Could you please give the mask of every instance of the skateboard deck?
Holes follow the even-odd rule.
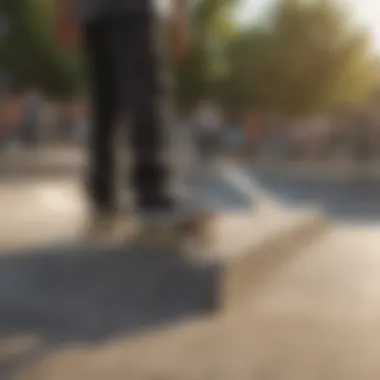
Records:
[[[165,220],[150,219],[146,216],[143,217],[132,213],[124,212],[98,225],[92,225],[91,221],[88,229],[86,229],[85,237],[86,241],[98,242],[121,243],[131,243],[140,246],[154,246],[158,248],[180,250],[184,249],[192,251],[202,251],[209,248],[211,240],[211,227],[214,214],[209,212],[201,212],[184,214],[180,218],[176,218]]]
[[[144,221],[137,222],[138,226],[131,238],[135,243],[152,245],[170,249],[187,249],[191,251],[198,251],[203,250],[209,247],[211,240],[210,227],[212,218],[212,214],[199,213],[190,216],[190,217],[172,224],[158,224],[144,223]]]

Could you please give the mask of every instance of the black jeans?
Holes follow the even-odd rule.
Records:
[[[167,169],[162,160],[162,151],[164,147],[164,129],[160,114],[158,98],[163,95],[159,79],[160,69],[154,41],[154,19],[149,11],[136,13],[129,13],[107,16],[84,26],[84,42],[90,74],[92,101],[92,130],[90,136],[90,164],[89,193],[96,209],[116,207],[116,196],[115,185],[116,167],[114,147],[114,138],[119,117],[128,116],[131,127],[129,134],[134,160],[129,178],[138,202],[144,204],[149,203],[149,198],[166,195]]]

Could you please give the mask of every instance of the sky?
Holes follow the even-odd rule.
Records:
[[[380,52],[380,0],[338,0],[345,6],[348,12],[352,15],[354,22],[358,23],[358,25],[363,26],[369,30],[373,43],[375,49]],[[274,0],[242,0],[241,5],[237,13],[238,20],[245,23],[251,19],[259,20],[265,12],[270,7]]]

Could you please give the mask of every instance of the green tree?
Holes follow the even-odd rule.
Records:
[[[225,47],[236,32],[236,26],[231,15],[231,11],[238,1],[234,0],[199,0],[193,4],[190,11],[191,15],[192,44],[190,54],[186,62],[178,67],[176,71],[177,93],[178,104],[183,109],[188,109],[203,96],[215,97],[218,89],[218,84],[226,72]]]
[[[68,96],[77,90],[82,83],[81,62],[79,54],[75,51],[69,52],[62,50],[56,40],[55,31],[55,0],[36,0],[32,1],[16,0],[2,0],[0,7],[0,14],[9,26],[8,31],[0,40],[0,69],[4,72],[8,73],[19,86],[38,85],[53,95],[61,95]]]
[[[373,67],[367,35],[353,26],[344,11],[332,0],[305,1],[297,0],[281,0],[276,3],[265,27],[253,27],[243,33],[229,47],[230,72],[225,85],[225,92],[229,91],[229,97],[237,102],[279,108],[290,113],[310,113],[330,108],[338,104],[358,101],[366,97],[372,91]]]

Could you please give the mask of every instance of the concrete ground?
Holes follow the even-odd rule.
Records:
[[[319,175],[311,170],[306,174],[295,171],[289,172],[285,171],[273,172],[257,169],[247,169],[248,176],[263,187],[274,198],[293,207],[303,207],[306,205],[314,205],[319,207],[332,219],[342,223],[357,224],[361,224],[376,223],[380,218],[380,178],[377,174],[373,175],[364,172],[352,173],[346,176],[329,176]]]
[[[4,254],[0,261],[0,378],[7,380],[115,379],[152,380],[249,380],[253,379],[274,380],[376,380],[380,377],[379,330],[380,216],[377,212],[380,198],[375,179],[340,182],[314,178],[312,184],[301,177],[277,176],[255,172],[252,181],[257,181],[286,206],[293,207],[308,204],[316,204],[330,215],[333,224],[318,240],[280,260],[272,255],[270,266],[256,268],[251,274],[259,279],[248,283],[238,308],[220,313],[218,302],[219,267],[212,266],[199,268],[177,259],[162,260],[162,255],[152,255],[148,248],[141,254],[127,254],[126,247],[92,248],[92,254],[64,247],[59,250],[44,249],[22,254]],[[160,276],[152,276],[151,268],[158,268]]]
[[[374,380],[379,378],[380,372],[378,343],[379,337],[379,289],[380,253],[379,225],[369,227],[335,226],[309,248],[295,256],[255,288],[250,289],[250,293],[241,309],[231,314],[200,318],[181,324],[131,337],[119,335],[116,339],[90,344],[70,344],[65,348],[39,351],[39,355],[13,368],[11,379],[25,379],[58,380],[70,378],[93,379],[173,379],[200,380],[204,379],[233,380],[268,379],[295,379]],[[39,346],[31,331],[29,336],[31,349]]]

